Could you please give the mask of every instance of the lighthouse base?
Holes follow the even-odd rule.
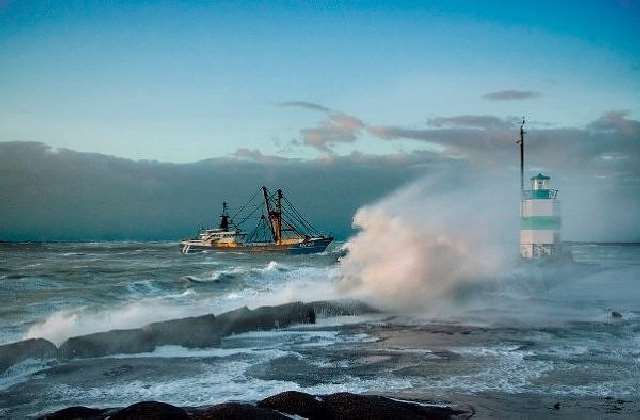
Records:
[[[569,262],[573,262],[573,256],[568,247],[563,246],[560,244],[528,244],[520,246],[520,257],[522,261],[531,261],[563,263]]]
[[[547,258],[556,256],[559,252],[557,245],[547,244],[524,244],[520,246],[520,254],[521,258],[526,259],[536,259]]]

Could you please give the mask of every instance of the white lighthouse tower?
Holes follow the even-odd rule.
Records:
[[[560,204],[557,198],[558,190],[551,188],[550,177],[539,173],[531,178],[530,189],[524,189],[524,118],[520,132],[521,170],[521,199],[520,214],[521,218],[520,239],[520,254],[523,259],[536,259],[561,256],[561,244],[560,231],[561,225]]]
[[[520,257],[527,259],[534,259],[551,256],[556,257],[560,256],[560,231],[561,223],[559,202],[557,198],[558,190],[550,188],[550,177],[539,173],[531,178],[531,189],[523,190],[521,204]]]

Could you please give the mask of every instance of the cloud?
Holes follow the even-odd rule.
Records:
[[[628,110],[612,110],[604,114],[596,120],[589,124],[589,128],[598,131],[604,131],[618,133],[625,136],[635,138],[636,140],[640,138],[640,121],[629,119],[630,111]]]
[[[628,110],[614,110],[606,112],[600,117],[583,127],[556,127],[545,124],[538,124],[527,129],[526,146],[527,163],[533,166],[560,171],[566,170],[570,171],[592,169],[594,174],[603,175],[612,182],[630,183],[639,181],[640,175],[640,121],[632,119]],[[500,166],[513,161],[516,149],[515,144],[518,134],[517,118],[500,118],[483,115],[462,115],[458,116],[433,118],[428,121],[429,126],[421,129],[407,128],[396,126],[366,126],[366,132],[371,136],[388,141],[411,139],[425,142],[437,146],[443,155],[466,159],[478,166]],[[624,159],[610,159],[611,156],[624,156]]]
[[[231,156],[240,160],[246,160],[265,164],[286,163],[291,161],[295,161],[295,159],[291,159],[278,156],[268,155],[263,154],[259,149],[238,148]]]
[[[328,112],[332,110],[324,106],[315,103],[304,101],[288,101],[286,102],[281,102],[279,105],[283,107],[295,107],[324,112]]]
[[[399,126],[370,124],[352,115],[334,111],[323,111],[327,116],[316,127],[300,129],[301,144],[331,155],[336,144],[354,142],[363,135],[387,141],[406,140],[423,141],[439,152],[442,158],[465,159],[477,167],[498,167],[517,164],[514,160],[517,150],[515,145],[518,135],[519,118],[487,115],[469,115],[439,116],[428,119],[424,128],[410,128]],[[606,182],[626,185],[640,182],[640,121],[631,118],[630,110],[612,110],[603,113],[599,118],[582,127],[558,127],[552,124],[536,122],[529,125],[526,144],[527,164],[536,168],[569,172],[582,171],[587,179],[595,177]],[[590,168],[591,172],[585,172],[585,168]],[[510,94],[517,91],[504,91]]]
[[[494,116],[482,115],[460,115],[462,116],[432,118],[428,120],[428,124],[435,127],[460,127],[490,129],[510,129],[514,127],[517,121],[516,119],[502,119]]]
[[[488,93],[483,95],[483,98],[487,100],[497,101],[518,100],[533,99],[541,96],[541,93],[535,91],[523,90],[514,90],[502,90]]]
[[[360,119],[315,103],[303,101],[289,101],[280,103],[280,106],[303,108],[322,112],[327,115],[324,120],[319,122],[317,126],[300,130],[300,135],[302,139],[302,144],[313,148],[323,153],[330,154],[337,143],[350,143],[356,141],[362,129],[367,125]]]
[[[365,124],[357,118],[341,113],[334,113],[329,115],[326,120],[321,122],[317,127],[306,129],[300,131],[304,144],[323,152],[330,153],[332,148],[338,143],[347,143],[355,141],[360,133],[361,129],[365,127]]]

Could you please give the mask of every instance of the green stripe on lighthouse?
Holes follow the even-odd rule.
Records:
[[[560,217],[554,216],[534,216],[530,217],[521,217],[521,230],[559,230],[561,226],[561,221]]]

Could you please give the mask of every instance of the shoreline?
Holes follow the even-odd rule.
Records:
[[[114,330],[74,337],[58,347],[34,340],[32,351],[42,350],[44,366],[21,382],[0,393],[0,404],[10,408],[0,411],[1,415],[36,416],[61,408],[78,403],[98,407],[124,407],[137,401],[164,400],[178,407],[189,401],[196,401],[190,409],[201,414],[210,409],[247,413],[262,398],[286,390],[298,390],[312,396],[336,395],[349,390],[351,399],[361,396],[381,396],[409,403],[462,409],[475,419],[561,416],[565,418],[637,418],[640,414],[640,401],[629,394],[629,389],[614,386],[600,390],[583,390],[584,395],[562,394],[567,370],[554,371],[557,361],[545,350],[568,332],[564,328],[546,326],[535,329],[506,326],[473,326],[460,323],[416,323],[376,311],[361,302],[318,301],[306,303],[298,302],[250,310],[243,308],[221,314],[165,321],[130,330]],[[195,384],[193,390],[201,399],[173,399],[170,393],[149,387],[187,380]],[[210,401],[216,405],[196,406],[209,400],[208,392],[215,396],[226,383],[210,379],[230,374],[239,383],[235,392]],[[590,322],[584,328],[605,333],[635,326],[634,321],[624,319],[613,324]],[[79,392],[65,401],[41,400],[33,407],[23,401],[37,402],[43,395],[56,395],[58,385]],[[110,390],[110,398],[85,398],[92,389]],[[334,318],[347,320],[353,315],[365,317],[356,322],[323,323],[316,320]],[[14,344],[0,347],[0,356],[17,356]],[[259,384],[282,384],[263,388],[245,389],[253,381]],[[230,363],[240,363],[242,367],[220,372]],[[255,347],[269,353],[253,359]],[[34,359],[28,344],[24,355]],[[113,414],[117,408],[99,408]],[[603,375],[613,378],[614,372],[606,371]],[[598,376],[586,376],[584,381],[591,381]],[[94,418],[101,413],[86,411]],[[163,352],[172,346],[173,352]],[[46,362],[47,354],[54,357]]]

